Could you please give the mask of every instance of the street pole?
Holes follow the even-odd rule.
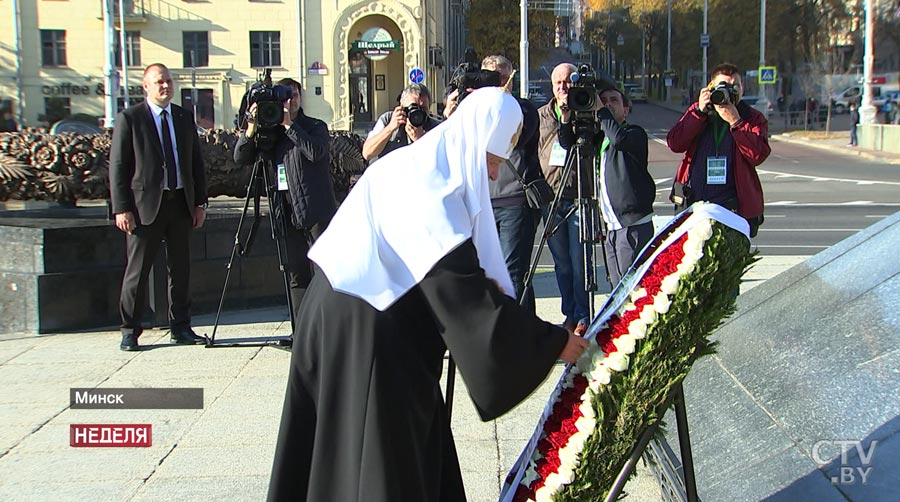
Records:
[[[641,27],[642,35],[641,43],[642,49],[642,77],[641,81],[644,92],[648,92],[647,85],[647,78],[646,55],[646,28],[645,24],[642,18],[642,23]]]
[[[671,53],[672,37],[672,0],[667,0],[667,44],[666,67],[667,71],[672,69],[672,57]]]
[[[760,25],[760,54],[759,67],[762,68],[765,64],[765,50],[766,28],[766,0],[761,0]],[[758,96],[759,96],[757,107],[765,113],[768,107],[769,101],[767,97],[767,91],[764,84],[759,84]]]
[[[126,41],[127,41],[125,26],[125,7],[124,0],[119,0],[120,39],[122,68],[122,82],[124,97],[124,108],[128,108],[130,99],[128,86],[127,67],[128,66]]]
[[[667,102],[669,98],[669,87],[665,86],[665,80],[672,68],[672,58],[671,54],[672,44],[672,0],[667,0],[667,50],[666,69],[666,73],[663,77],[664,89],[664,98]]]
[[[873,24],[873,0],[865,0],[865,48],[863,64],[864,92],[862,102],[860,109],[860,122],[863,124],[874,124],[877,112],[873,102],[872,74],[874,59]]]
[[[700,84],[704,86],[709,82],[708,67],[708,44],[702,47],[702,60],[703,82]],[[703,23],[703,33],[708,35],[708,0],[704,0]]]
[[[105,62],[104,66],[105,98],[105,106],[104,127],[109,129],[113,128],[116,112],[116,99],[118,94],[117,89],[118,81],[116,73],[116,67],[114,63],[114,48],[115,42],[113,14],[112,2],[115,0],[103,0],[103,16],[105,31]]]
[[[14,35],[16,66],[17,108],[16,119],[19,128],[27,124],[24,114],[24,84],[23,63],[22,38],[21,15],[18,0],[13,0],[12,3]]]
[[[523,100],[528,98],[529,68],[528,50],[529,48],[528,39],[527,16],[527,0],[520,0],[520,31],[521,35],[520,40],[520,67],[519,71],[520,75],[520,96]]]
[[[191,93],[192,111],[194,118],[196,124],[197,121],[197,100],[196,77],[196,73],[195,50],[191,49],[190,51],[191,71]]]

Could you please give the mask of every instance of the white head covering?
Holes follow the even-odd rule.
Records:
[[[382,312],[425,277],[437,262],[470,237],[474,241],[481,266],[488,276],[496,280],[507,295],[514,297],[514,290],[501,250],[489,197],[486,152],[508,159],[518,136],[522,122],[522,113],[517,101],[499,88],[491,87],[473,91],[450,118],[410,145],[392,152],[369,167],[345,200],[326,230],[307,255],[320,267],[335,290],[361,298]]]

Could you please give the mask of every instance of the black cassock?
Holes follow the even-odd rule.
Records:
[[[476,251],[470,239],[439,261],[426,277],[383,313],[357,297],[335,292],[322,272],[318,270],[302,304],[294,336],[290,374],[268,496],[270,501],[361,502],[398,502],[465,501],[465,497],[458,460],[439,382],[445,349],[449,347],[482,420],[490,420],[502,415],[529,395],[547,375],[567,341],[567,332],[530,314],[496,288],[478,265]]]

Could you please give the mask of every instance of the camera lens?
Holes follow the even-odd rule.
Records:
[[[427,114],[422,108],[417,105],[411,105],[405,108],[407,119],[412,126],[417,127],[422,127],[426,123],[427,119]]]
[[[281,124],[284,118],[283,105],[280,101],[266,101],[257,103],[257,122],[262,126],[272,126]]]
[[[576,87],[571,87],[568,92],[567,103],[570,110],[577,112],[591,111],[594,108],[596,91],[592,88]]]

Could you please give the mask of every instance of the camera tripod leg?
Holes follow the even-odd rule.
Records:
[[[247,186],[247,191],[242,211],[235,234],[233,248],[228,262],[226,266],[226,273],[213,328],[210,336],[204,335],[206,348],[214,346],[217,328],[219,324],[220,318],[224,305],[225,297],[231,273],[235,258],[238,254],[242,254],[242,248],[240,240],[240,235],[254,189],[254,184],[256,181],[259,167],[258,163],[254,163],[250,179]]]
[[[294,309],[291,301],[289,280],[284,258],[284,240],[285,229],[279,226],[279,221],[272,208],[273,193],[269,184],[269,170],[273,168],[274,163],[267,155],[257,152],[258,157],[254,164],[247,188],[247,193],[242,211],[235,234],[234,245],[227,267],[225,279],[211,336],[203,335],[206,340],[205,347],[210,348],[216,346],[215,336],[223,308],[231,271],[236,257],[249,254],[260,219],[260,195],[265,191],[270,224],[279,262],[279,268],[283,273],[285,290],[290,316],[292,334],[295,320]],[[273,345],[289,348],[292,344],[292,336],[291,337],[254,343],[238,342],[231,342],[223,346],[266,346]],[[245,244],[241,244],[240,237],[251,199],[254,201],[254,220],[248,233]],[[264,185],[261,191],[259,184]]]

